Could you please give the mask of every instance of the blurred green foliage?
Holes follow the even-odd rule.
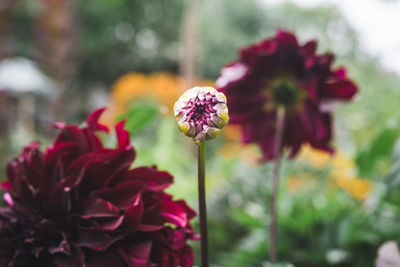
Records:
[[[136,0],[118,0],[112,1],[103,0],[92,2],[77,1],[77,17],[80,27],[80,42],[83,54],[79,75],[81,79],[89,82],[98,80],[100,78],[109,83],[115,80],[122,74],[132,69],[143,72],[150,72],[156,70],[176,70],[177,66],[179,33],[184,1],[178,0],[165,1],[161,0],[144,1]]]
[[[132,103],[132,107],[130,109],[126,114],[120,115],[117,119],[118,121],[122,120],[126,120],[124,127],[133,135],[139,131],[144,128],[154,120],[157,116],[159,109],[158,105],[155,103],[151,103],[135,102],[137,103]]]
[[[359,170],[359,174],[364,177],[372,177],[381,175],[387,172],[392,163],[393,149],[396,143],[399,138],[400,128],[400,124],[398,120],[392,119],[389,125],[387,125],[367,144],[359,151],[356,157],[356,162],[358,166]]]

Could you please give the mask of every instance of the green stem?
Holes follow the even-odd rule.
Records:
[[[281,150],[283,134],[284,130],[285,108],[281,107],[277,111],[276,127],[275,132],[275,144],[274,151],[275,156],[273,164],[273,168],[272,187],[270,197],[270,216],[269,239],[269,259],[271,264],[275,264],[277,260],[277,207],[277,200],[279,185],[279,173],[281,158]]]
[[[209,267],[208,260],[208,244],[207,221],[206,199],[205,186],[205,141],[198,146],[198,186],[199,208],[200,227],[201,241],[201,267]]]

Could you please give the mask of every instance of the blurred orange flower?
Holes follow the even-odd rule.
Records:
[[[122,105],[122,106],[128,104],[132,99],[139,98],[146,96],[147,86],[147,76],[143,74],[137,73],[128,73],[117,80],[114,84],[112,88],[111,97],[115,104]]]
[[[329,164],[332,157],[332,155],[321,150],[315,149],[314,149],[309,145],[303,145],[299,154],[298,157],[299,160],[304,160],[308,161],[309,164],[316,169],[323,169]]]
[[[160,105],[162,109],[161,112],[164,114],[172,114],[174,104],[181,94],[181,86],[183,82],[183,79],[173,74],[169,73],[154,73],[156,74],[149,75],[147,80],[148,84],[148,89],[149,93],[151,93],[154,98]]]
[[[373,184],[370,180],[361,179],[356,176],[355,169],[355,165],[353,160],[347,157],[338,150],[333,156],[325,152],[311,148],[309,145],[304,145],[302,148],[298,158],[299,160],[308,162],[311,166],[317,170],[323,170],[328,172],[327,176],[334,185],[337,186],[348,193],[353,197],[361,201],[365,199],[369,194],[372,188]],[[301,187],[297,184],[304,183],[304,179],[298,179],[296,176],[288,179],[287,187],[299,188]],[[289,190],[293,193],[299,192],[297,190]]]
[[[240,143],[234,142],[227,142],[227,143],[220,147],[219,150],[219,155],[224,158],[227,159],[233,159],[238,157],[239,158],[247,164],[251,166],[256,166],[261,155],[260,153],[255,146],[251,145],[244,145]]]
[[[289,193],[294,194],[298,193],[303,189],[309,187],[307,186],[311,186],[311,184],[306,182],[306,178],[305,180],[304,177],[290,177],[292,178],[288,178],[286,182],[287,189]],[[312,180],[307,180],[310,181]]]
[[[228,124],[225,128],[223,132],[222,132],[226,139],[228,140],[237,142],[240,141],[241,137],[241,126],[239,125]]]
[[[337,185],[348,193],[353,197],[361,201],[362,201],[367,197],[370,192],[372,188],[372,184],[371,181],[354,177],[350,178],[342,177],[336,177],[335,181]]]
[[[227,159],[231,159],[237,157],[239,158],[249,165],[256,166],[259,162],[260,157],[261,159],[261,154],[259,150],[256,146],[249,144],[245,145],[240,142],[241,136],[241,126],[237,125],[228,124],[224,129],[222,133],[224,137],[227,142],[219,148],[219,155]]]
[[[172,73],[164,72],[159,72],[147,75],[142,73],[130,72],[120,77],[113,85],[111,91],[111,105],[101,118],[101,123],[111,126],[115,124],[116,117],[128,111],[131,106],[133,100],[143,99],[156,101],[160,106],[160,113],[164,115],[172,115],[172,110],[174,102],[178,99],[181,94],[186,88],[181,88],[184,84],[184,79]],[[196,83],[200,86],[214,86],[214,81],[204,80]]]

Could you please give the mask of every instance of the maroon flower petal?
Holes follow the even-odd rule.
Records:
[[[58,142],[60,143],[50,146],[47,150],[45,156],[44,163],[45,165],[50,164],[53,160],[58,158],[64,153],[65,153],[72,148],[75,148],[76,146],[77,145],[73,142]]]
[[[168,187],[172,184],[173,180],[173,178],[169,173],[161,171],[159,171],[154,167],[138,167],[140,168],[136,168],[129,171],[127,179],[136,179],[144,182],[147,186],[149,190],[154,191],[161,191]]]
[[[71,202],[70,195],[70,191],[74,188],[77,183],[78,179],[79,181],[79,176],[77,176],[71,175],[73,176],[68,176],[62,179],[61,180],[54,188],[50,193],[50,197],[48,200],[52,211],[56,213],[60,211],[66,212],[66,213],[70,212],[72,204]]]
[[[166,200],[162,202],[162,203],[158,208],[158,209],[160,213],[166,220],[166,222],[174,224],[181,227],[185,227],[187,225],[188,221],[186,210],[180,205],[179,204],[169,200]]]
[[[225,67],[221,70],[221,75],[216,82],[217,87],[224,87],[231,83],[231,82],[235,82],[241,79],[247,74],[248,70],[248,69],[247,65],[241,62],[236,62],[232,64]]]
[[[120,121],[116,126],[116,131],[118,144],[118,148],[121,150],[125,149],[129,149],[131,145],[130,146],[129,132],[128,132],[124,129],[125,121]]]
[[[85,259],[86,265],[88,267],[124,267],[124,264],[120,257],[117,253],[111,251],[101,252],[97,252],[89,250],[87,250],[85,255],[86,255]]]
[[[87,122],[88,126],[91,131],[97,131],[95,130],[103,131],[108,133],[109,131],[108,127],[107,127],[104,125],[98,123],[98,121],[100,117],[105,110],[107,108],[101,108],[92,112],[89,116],[87,120]]]
[[[186,245],[179,251],[180,259],[180,265],[183,267],[188,267],[193,266],[194,262],[194,254],[192,248],[187,245]]]
[[[85,261],[85,256],[81,249],[76,247],[74,247],[71,254],[72,255],[58,254],[55,256],[55,260],[56,266],[61,267],[79,267],[84,265]]]
[[[125,217],[124,222],[126,225],[128,229],[128,231],[132,233],[136,231],[138,227],[142,220],[142,218],[144,211],[144,207],[142,201],[138,200],[137,203],[132,204],[126,211],[125,213]]]
[[[353,98],[354,96],[357,92],[357,87],[351,82],[347,80],[341,80],[337,81],[331,80],[333,81],[327,81],[324,85],[323,90],[321,93],[321,97],[325,99],[330,99],[347,100]]]
[[[186,242],[187,237],[182,228],[173,229],[169,227],[168,228],[166,227],[160,231],[155,234],[156,235],[158,240],[162,242],[165,246],[170,248],[174,250],[178,250],[184,247]]]
[[[91,197],[93,198],[88,198],[84,200],[85,201],[81,203],[79,211],[80,216],[85,219],[93,218],[98,217],[115,217],[119,216],[119,211],[117,207],[110,202],[100,198],[95,198]]]
[[[68,169],[77,171],[81,165],[86,163],[88,158],[92,158],[90,166],[90,169],[88,165],[87,176],[85,179],[86,186],[91,189],[95,189],[100,188],[109,184],[116,177],[120,174],[126,171],[130,166],[136,155],[135,151],[131,148],[130,150],[114,151],[102,150],[97,153],[89,154],[84,155],[82,159],[79,158],[72,163],[71,164]]]
[[[149,267],[150,263],[150,256],[152,245],[152,241],[145,241],[139,243],[126,245],[124,246],[119,246],[118,250],[125,262],[128,266],[143,267]]]
[[[288,46],[292,46],[296,47],[298,46],[297,39],[295,35],[289,32],[279,29],[277,31],[276,37],[277,35],[277,41],[278,39],[280,43]]]
[[[302,48],[302,53],[303,53],[305,58],[312,58],[314,55],[316,51],[317,46],[317,42],[314,40],[310,40],[312,41],[308,41]]]
[[[93,192],[93,196],[101,198],[106,200],[112,203],[120,209],[125,209],[134,204],[137,203],[141,196],[141,193],[144,188],[144,184],[142,182],[134,181],[127,181],[117,185],[113,187],[100,189]]]
[[[11,184],[9,180],[7,180],[0,183],[0,189],[9,190],[11,190]]]
[[[125,235],[112,232],[107,233],[99,229],[94,229],[83,227],[79,227],[79,233],[75,242],[79,247],[83,247],[91,249],[97,251],[106,251],[110,246],[124,237]]]
[[[122,226],[125,219],[125,215],[121,216],[117,217],[119,218],[109,218],[106,220],[101,221],[101,225],[98,221],[94,222],[95,228],[96,228],[103,231],[113,231]]]
[[[187,214],[187,218],[190,219],[194,218],[196,215],[197,214],[195,210],[194,210],[183,200],[177,200],[179,201],[175,201],[175,204],[179,205],[186,213]]]
[[[179,264],[179,259],[177,253],[173,251],[167,247],[158,245],[159,246],[154,245],[154,247],[152,251],[152,259],[156,259],[160,261],[156,262],[161,266],[166,266],[177,267]]]
[[[163,228],[166,221],[166,219],[157,211],[145,211],[140,225],[139,224],[138,230],[146,232],[152,232],[157,231]]]

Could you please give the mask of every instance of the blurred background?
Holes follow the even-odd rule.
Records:
[[[176,184],[168,190],[178,198],[185,198],[193,207],[197,207],[196,152],[190,141],[178,133],[171,107],[183,91],[195,85],[213,85],[221,67],[236,59],[239,48],[272,36],[278,27],[296,32],[301,44],[310,39],[317,39],[319,53],[332,52],[337,55],[335,66],[345,65],[361,91],[354,102],[341,106],[335,113],[335,145],[338,151],[333,157],[305,146],[297,160],[284,162],[279,205],[279,258],[296,266],[372,266],[379,246],[389,240],[400,241],[400,115],[399,110],[400,88],[400,2],[395,0],[291,0],[186,0],[112,0],[83,1],[69,0],[0,0],[0,179],[5,178],[5,163],[17,155],[22,146],[33,140],[40,140],[43,148],[52,141],[57,132],[51,127],[54,120],[80,124],[95,107],[107,106],[108,110],[100,120],[111,127],[120,119],[127,119],[126,128],[132,133],[132,141],[139,154],[133,166],[154,164],[174,174]],[[240,130],[229,125],[219,139],[209,143],[207,154],[207,172],[211,260],[214,266],[267,266],[268,211],[267,206],[271,166],[257,164],[259,153],[256,147],[240,145]],[[108,146],[114,145],[115,137],[103,137]]]

